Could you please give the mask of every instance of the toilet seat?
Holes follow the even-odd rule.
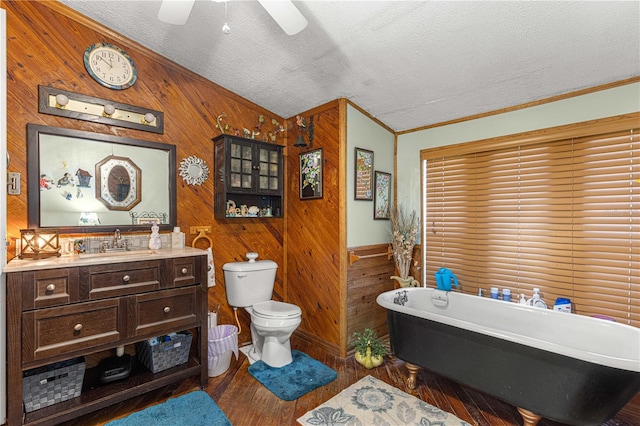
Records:
[[[259,318],[270,319],[291,319],[300,317],[302,313],[300,308],[297,305],[271,300],[257,303],[252,306],[252,314]]]

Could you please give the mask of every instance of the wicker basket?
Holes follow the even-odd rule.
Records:
[[[80,396],[85,372],[86,361],[84,357],[76,358],[52,364],[26,371],[23,374],[23,400],[26,413],[30,412],[76,397]]]
[[[155,373],[186,363],[188,360],[192,338],[192,334],[186,330],[171,336],[171,340],[152,345],[146,340],[136,344],[136,351],[138,359],[151,371]]]

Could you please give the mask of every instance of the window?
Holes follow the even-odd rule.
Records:
[[[640,325],[640,113],[505,137],[421,151],[421,159],[426,161],[425,198],[425,248],[427,280],[434,280],[434,273],[441,267],[449,267],[457,276],[463,292],[476,294],[481,287],[488,296],[490,287],[509,288],[515,300],[522,293],[531,298],[533,288],[539,288],[547,304],[552,305],[557,297],[571,297],[576,313],[586,315],[603,314],[626,324]]]

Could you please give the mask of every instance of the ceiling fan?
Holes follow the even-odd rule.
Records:
[[[294,35],[306,28],[308,23],[306,19],[290,0],[257,0],[284,31],[288,35]],[[158,19],[163,22],[169,23],[175,25],[184,25],[187,21],[195,0],[163,0],[158,13]],[[215,1],[228,1],[226,0],[212,0]]]

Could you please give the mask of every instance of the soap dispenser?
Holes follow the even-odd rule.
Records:
[[[540,296],[539,292],[539,288],[534,288],[533,290],[534,292],[533,297],[529,300],[529,304],[532,306],[547,309],[547,305],[544,301]]]

